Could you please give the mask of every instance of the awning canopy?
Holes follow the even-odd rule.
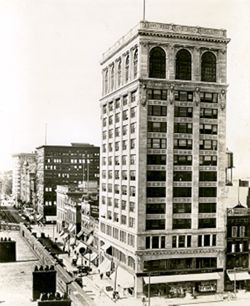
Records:
[[[76,239],[72,237],[72,239],[71,237],[69,242],[71,246],[75,245],[76,241]]]
[[[75,231],[76,227],[76,225],[72,225],[74,226],[70,227],[69,232],[71,233]]]
[[[61,236],[65,233],[63,229],[59,234],[59,236]]]
[[[172,275],[155,276],[151,276],[149,281],[149,278],[150,277],[144,277],[144,280],[146,284],[149,284],[150,281],[151,284],[166,283],[182,282],[191,281],[200,281],[217,280],[221,278],[217,272],[212,272],[214,273],[206,273],[192,274]]]
[[[239,271],[227,270],[227,274],[230,280],[230,281],[234,281],[235,279],[235,281],[248,280],[250,279],[250,273],[249,275],[248,271]]]
[[[90,260],[90,262],[94,261],[96,259],[98,255],[97,253],[92,253],[90,254],[91,253],[87,254],[84,256],[87,260]]]
[[[69,233],[64,233],[62,236],[63,239],[67,239],[69,235]]]
[[[39,214],[37,215],[36,216],[36,221],[38,221],[38,222],[42,220],[43,218],[43,216]]]
[[[77,232],[77,236],[78,238],[82,236],[84,232],[84,228],[82,228],[78,234]]]
[[[110,243],[106,242],[101,246],[101,250],[105,251],[106,253],[106,250],[112,245]]]
[[[94,236],[92,235],[90,235],[90,236],[86,242],[87,245],[91,245],[92,244],[94,240]]]
[[[117,268],[117,272],[112,273],[111,276],[111,278],[114,282],[115,277],[115,273],[117,273],[116,276],[116,283],[122,287],[123,288],[130,288],[134,287],[134,276],[128,272],[128,271],[123,268],[119,266]]]
[[[109,259],[105,258],[104,257],[104,261],[99,265],[98,269],[100,272],[101,273],[105,273],[110,271],[111,269],[111,261]]]

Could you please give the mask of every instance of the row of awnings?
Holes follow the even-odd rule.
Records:
[[[227,274],[230,280],[231,281],[235,281],[250,280],[250,275],[248,271],[241,271],[227,270]]]
[[[221,278],[217,272],[212,272],[214,273],[202,273],[192,274],[172,275],[152,276],[143,278],[145,283],[145,284],[149,284],[170,283],[180,282],[197,281],[202,281],[217,280]]]
[[[84,234],[88,235],[92,233],[93,231],[93,229],[82,228],[81,230],[77,235],[78,238],[82,236]]]

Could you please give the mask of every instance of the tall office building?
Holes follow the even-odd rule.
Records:
[[[101,63],[103,77],[101,107],[102,130],[100,208],[100,243],[101,254],[105,261],[113,259],[118,265],[116,282],[122,286],[132,287],[133,280],[136,295],[147,291],[150,282],[151,295],[156,291],[163,294],[178,288],[203,292],[223,290],[225,258],[224,254],[225,242],[225,171],[227,164],[225,139],[226,125],[226,59],[228,38],[225,30],[150,22],[141,22],[104,54]],[[121,282],[126,273],[126,281]]]
[[[13,164],[12,189],[12,193],[14,198],[16,202],[22,200],[22,189],[23,183],[21,180],[22,175],[22,170],[27,163],[32,165],[35,164],[36,158],[36,157],[35,153],[17,153],[19,154],[15,154],[12,156],[13,160]]]
[[[71,146],[48,145],[44,145],[37,148],[37,206],[39,214],[47,221],[56,221],[56,189],[57,185],[78,185],[85,181],[97,181],[99,184],[99,157],[100,151],[99,147],[90,144],[78,143],[72,143]]]

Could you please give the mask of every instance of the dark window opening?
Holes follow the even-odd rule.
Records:
[[[210,52],[206,52],[202,55],[201,62],[201,81],[210,82],[216,82],[216,58],[214,54]]]
[[[173,229],[190,229],[191,227],[191,219],[173,219]]]
[[[176,55],[176,79],[185,80],[191,80],[191,66],[192,62],[191,59],[191,55],[187,50],[183,49],[179,51],[178,51]]]
[[[165,214],[165,204],[157,204],[153,203],[155,204],[147,204],[146,207],[146,214]]]
[[[149,65],[149,77],[152,78],[165,78],[166,74],[166,58],[165,53],[163,49],[158,47],[154,47],[150,52]]]

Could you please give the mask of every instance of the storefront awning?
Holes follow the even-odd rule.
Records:
[[[66,229],[70,232],[71,232],[73,227],[74,227],[74,224],[69,224],[68,228]]]
[[[43,216],[39,214],[37,215],[36,216],[36,221],[38,222],[42,220],[43,218]]]
[[[92,244],[94,240],[94,236],[92,235],[90,235],[90,236],[86,242],[87,245],[91,245]]]
[[[105,253],[110,246],[111,248],[111,244],[107,242],[106,242],[101,246],[101,250],[105,251]]]
[[[65,233],[62,235],[62,239],[67,239],[69,235],[69,233]]]
[[[65,233],[63,229],[59,234],[59,236],[61,236]]]
[[[74,224],[71,228],[70,226],[69,232],[72,233],[75,231],[76,227]]]
[[[235,281],[248,280],[250,279],[250,273],[249,275],[248,271],[239,271],[227,270],[227,274],[230,280],[230,281],[234,281],[235,279]]]
[[[92,253],[90,254],[91,253],[87,254],[84,256],[87,260],[90,260],[90,262],[94,261],[96,259],[98,255],[97,253]]]
[[[70,238],[70,241],[69,242],[71,246],[75,245],[76,241],[76,239],[74,238]]]
[[[114,282],[115,277],[115,273],[117,273],[116,276],[116,283],[122,287],[123,288],[130,288],[134,287],[134,276],[128,272],[128,271],[123,268],[119,266],[117,268],[117,272],[112,273],[111,276],[111,278]]]
[[[111,261],[109,259],[105,258],[103,262],[99,265],[98,269],[100,272],[101,273],[105,273],[110,271],[111,269]]]
[[[173,275],[155,276],[151,276],[149,281],[149,277],[144,277],[144,281],[147,285],[150,281],[151,284],[166,283],[182,282],[191,281],[200,281],[217,280],[221,278],[217,272],[212,272],[214,273],[207,273],[191,274]]]
[[[77,235],[78,238],[82,236],[84,232],[84,231],[83,227]]]

